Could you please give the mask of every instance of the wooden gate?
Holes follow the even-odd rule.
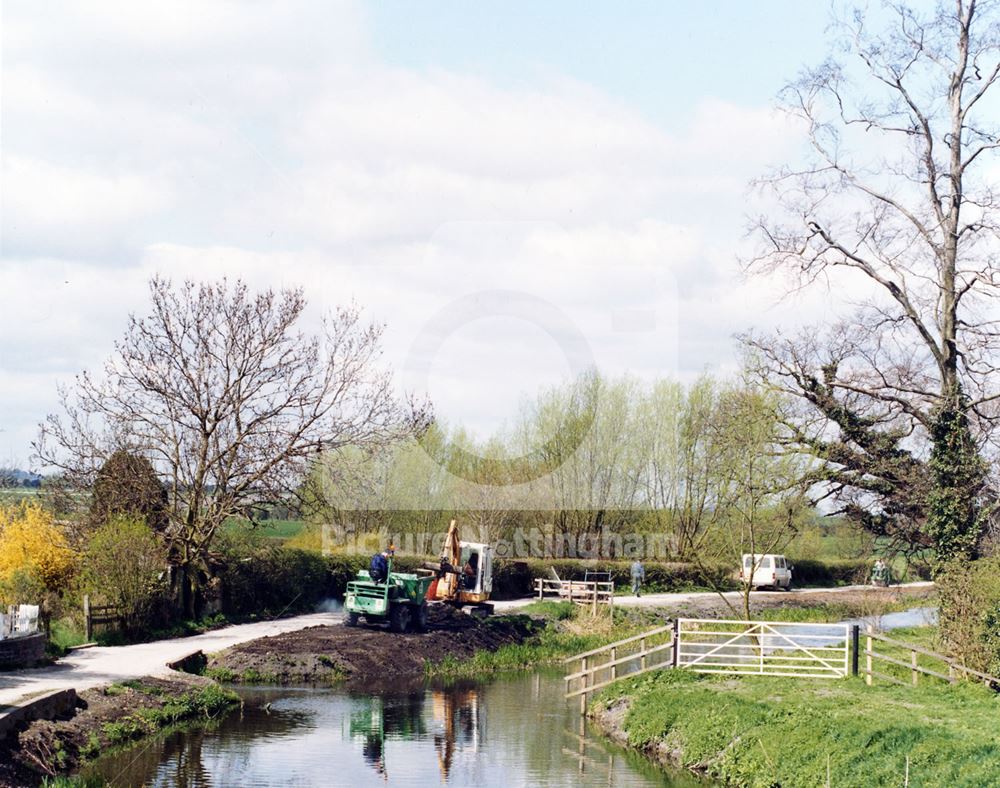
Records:
[[[850,669],[850,624],[834,624],[749,621],[683,618],[677,621],[675,666],[703,673],[722,673],[734,675],[765,675],[822,678],[846,678]]]

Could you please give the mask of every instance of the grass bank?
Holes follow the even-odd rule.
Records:
[[[611,618],[603,607],[596,618],[591,616],[588,608],[568,602],[542,601],[528,605],[518,611],[544,621],[545,626],[523,643],[506,645],[494,650],[477,652],[469,658],[459,659],[448,657],[440,661],[426,664],[425,673],[428,678],[464,679],[561,663],[564,657],[583,652],[626,637],[662,623],[649,611],[638,609],[615,609]]]
[[[481,651],[466,659],[449,658],[426,665],[425,674],[430,678],[472,678],[486,674],[529,669],[540,666],[560,664],[563,658],[590,650],[664,624],[665,611],[645,608],[614,608],[612,620],[603,607],[596,618],[590,617],[589,608],[567,602],[541,601],[526,606],[518,611],[542,619],[547,624],[538,634],[523,643],[504,646],[492,651]],[[888,597],[883,593],[877,593],[849,600],[803,606],[790,605],[754,611],[754,620],[776,620],[798,622],[836,622],[859,617],[874,617],[934,603],[931,596],[910,596]],[[932,642],[921,639],[913,642],[929,648]],[[790,597],[789,602],[800,601]]]
[[[913,688],[881,684],[868,688],[860,678],[837,680],[792,680],[781,678],[741,678],[708,676],[679,671],[665,671],[624,681],[600,694],[590,709],[597,724],[613,738],[667,765],[684,767],[735,786],[826,786],[829,773],[833,785],[903,785],[908,768],[910,786],[996,786],[1000,769],[1000,742],[995,733],[1000,721],[1000,698],[979,684],[965,683],[954,685],[930,681]],[[906,642],[933,644],[934,629],[926,627],[898,633]]]

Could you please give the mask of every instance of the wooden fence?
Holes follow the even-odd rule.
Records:
[[[614,583],[602,581],[578,581],[535,578],[535,591],[538,599],[542,600],[549,596],[556,598],[562,601],[570,601],[582,605],[590,605],[595,615],[599,605],[613,606],[614,596]]]
[[[967,667],[945,655],[874,632],[870,625],[865,632],[865,649],[860,648],[860,626],[848,624],[808,624],[800,622],[741,622],[704,619],[679,619],[675,622],[563,659],[567,669],[565,699],[579,697],[581,714],[586,712],[587,696],[622,679],[665,668],[678,668],[700,672],[736,675],[765,675],[798,678],[840,678],[863,675],[868,686],[876,679],[904,686],[916,686],[922,675],[954,684],[962,678],[980,682],[1000,692],[1000,678]],[[901,652],[901,656],[874,651],[875,641]],[[891,666],[897,675],[875,670],[874,665],[880,661]],[[860,666],[860,655],[865,655],[865,666]]]
[[[577,671],[566,675],[566,699],[579,696],[581,713],[585,711],[588,694],[607,686],[624,677],[637,675],[675,665],[674,643],[675,625],[671,624],[647,631],[565,659],[564,664],[580,663]]]
[[[89,642],[93,640],[95,626],[102,626],[106,628],[114,628],[121,627],[123,623],[123,615],[118,607],[111,605],[96,606],[91,604],[89,595],[83,595],[83,607],[85,630],[85,639]]]
[[[865,654],[865,668],[860,668],[855,672],[864,675],[866,684],[872,686],[873,678],[904,686],[917,686],[921,675],[955,684],[962,677],[981,682],[988,687],[1000,690],[1000,678],[964,666],[959,661],[928,649],[891,638],[881,633],[876,633],[870,625],[865,632],[865,649],[859,653]],[[898,650],[910,658],[905,659],[875,651],[874,645],[876,641]],[[876,660],[895,667],[904,678],[874,669]],[[920,664],[920,657],[924,657],[924,664]],[[933,667],[927,666],[928,662],[932,663]]]

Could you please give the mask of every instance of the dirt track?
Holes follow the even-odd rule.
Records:
[[[355,628],[338,625],[315,627],[243,643],[213,656],[207,666],[210,675],[223,679],[252,681],[260,683],[325,683],[345,678],[351,683],[418,680],[423,677],[426,663],[436,663],[448,658],[462,659],[484,650],[493,650],[505,644],[521,643],[541,626],[526,616],[508,616],[479,620],[443,604],[430,607],[427,632],[422,633],[393,634],[386,630],[362,625]]]
[[[838,605],[857,610],[859,614],[863,614],[867,606],[876,606],[881,603],[912,600],[914,607],[919,605],[937,592],[931,584],[916,586],[896,586],[889,588],[866,587],[846,589],[812,590],[807,594],[755,593],[751,596],[751,615],[763,610],[782,608],[811,607],[817,605]],[[701,594],[697,597],[672,604],[664,604],[661,609],[669,616],[716,618],[732,617],[733,610],[716,594]],[[742,601],[738,596],[727,594],[727,601],[741,611]]]

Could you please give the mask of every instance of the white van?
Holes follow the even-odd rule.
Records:
[[[742,566],[740,572],[740,580],[744,583],[748,582],[747,578],[752,577],[749,582],[752,588],[767,587],[772,587],[776,589],[790,589],[792,580],[792,567],[788,564],[784,555],[770,554],[758,555],[743,554],[742,559]]]

